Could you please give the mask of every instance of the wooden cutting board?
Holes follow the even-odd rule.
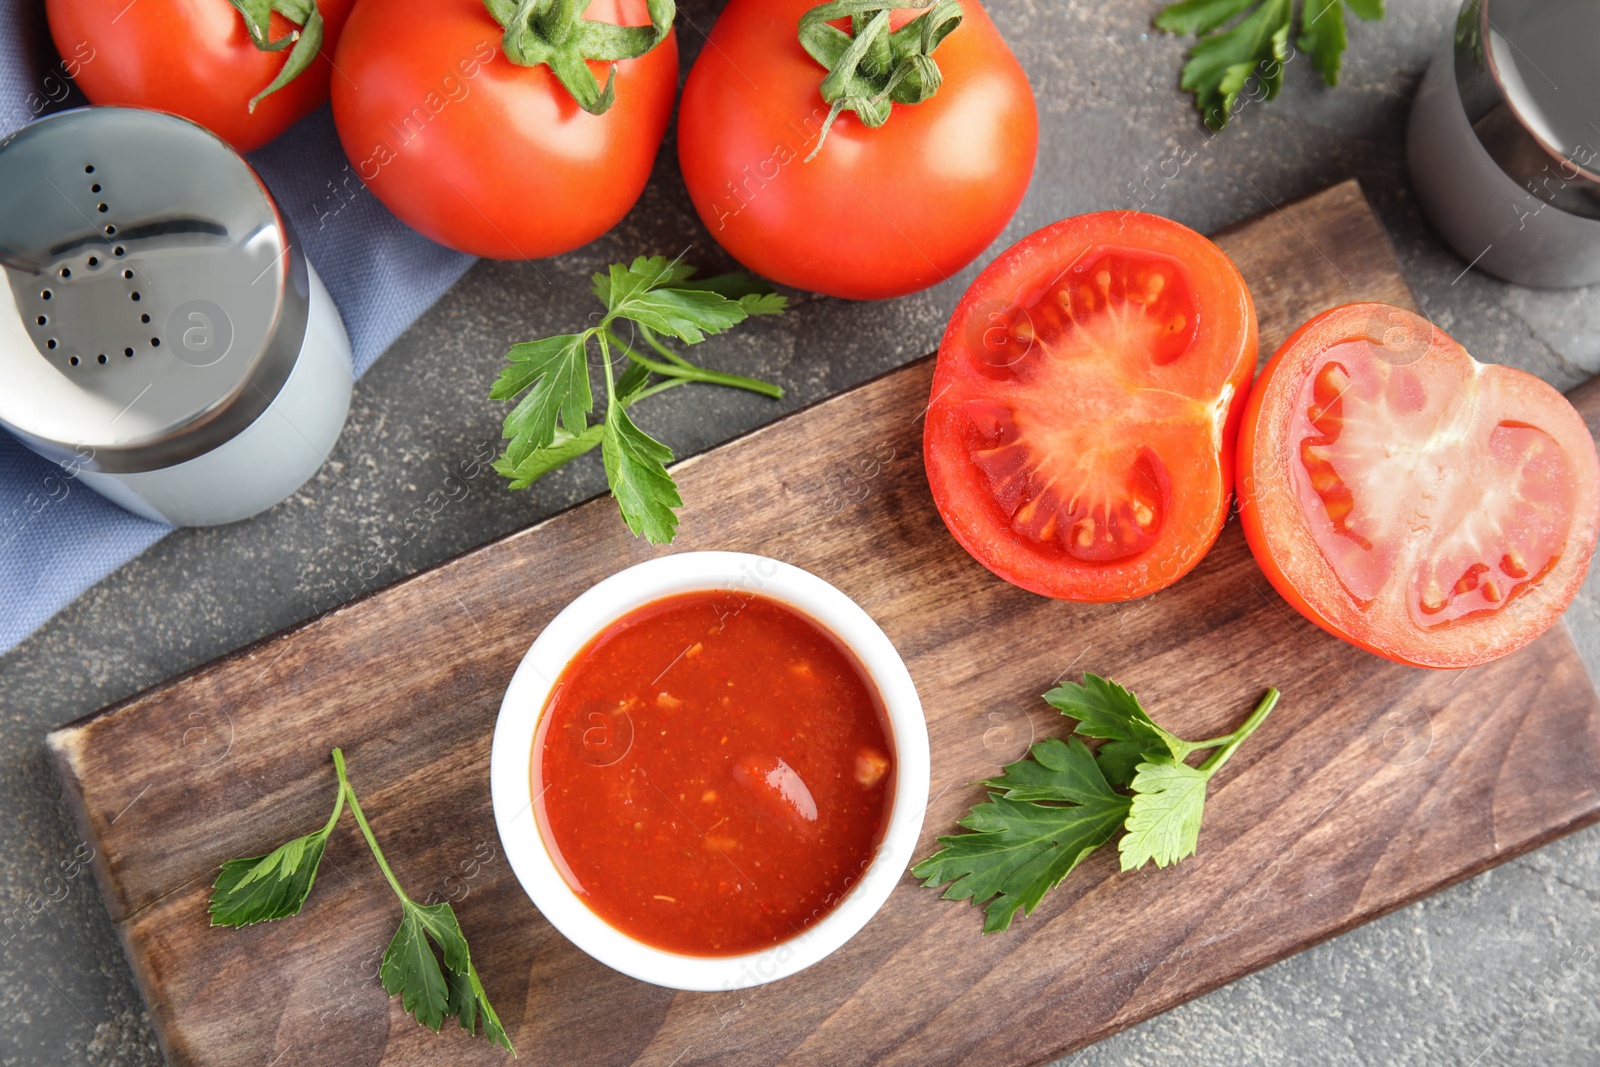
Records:
[[[610,499],[598,499],[284,632],[51,734],[49,741],[84,833],[97,849],[96,876],[170,1060],[177,1065],[501,1064],[506,1055],[451,1028],[437,1037],[406,1018],[373,977],[399,911],[347,818],[333,839],[314,893],[299,918],[237,931],[207,927],[206,893],[219,860],[258,852],[322,824],[333,796],[329,748],[339,744],[387,854],[414,897],[452,898],[493,1001],[528,1064],[1033,1064],[1074,1049],[1600,819],[1600,705],[1563,626],[1507,660],[1455,674],[1404,668],[1353,649],[1310,626],[1280,600],[1256,568],[1235,522],[1193,574],[1158,595],[1127,605],[1079,606],[1032,596],[994,578],[952,542],[930,502],[919,451],[932,362],[924,359],[678,465],[675,472],[688,505],[675,548],[761,551],[816,572],[861,602],[903,652],[928,714],[934,776],[920,857],[981,794],[971,784],[1066,724],[1038,698],[1056,679],[1089,669],[1124,681],[1180,736],[1214,736],[1234,726],[1269,684],[1284,690],[1279,709],[1215,780],[1197,857],[1169,870],[1116,875],[1114,850],[1102,850],[1005,935],[981,935],[981,913],[904,878],[882,911],[856,938],[820,965],[778,984],[727,993],[678,993],[639,983],[597,964],[550,929],[520,890],[500,851],[487,787],[491,732],[504,688],[528,644],[558,609],[600,577],[659,552],[628,535]],[[1256,294],[1264,354],[1313,313],[1354,299],[1412,304],[1385,237],[1353,181],[1220,235]]]

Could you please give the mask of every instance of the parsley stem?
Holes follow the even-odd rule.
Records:
[[[1236,732],[1221,737],[1192,742],[1184,742],[1187,752],[1191,752],[1214,748],[1225,745],[1234,740],[1237,735]]]
[[[1226,744],[1201,764],[1198,769],[1209,776],[1215,773],[1231,756],[1235,749],[1257,729],[1273,709],[1281,694],[1276,688],[1269,688],[1266,694],[1248,718],[1231,736]]]
[[[782,399],[783,389],[777,385],[741,375],[714,371],[694,365],[673,354],[647,333],[646,341],[672,358],[672,363],[664,363],[650,358],[640,353],[608,328],[602,337],[616,344],[630,359],[655,373],[669,377],[742,389],[777,399]]]
[[[655,372],[666,376],[741,389],[757,393],[773,399],[782,399],[783,391],[781,386],[741,375],[714,371],[697,367],[678,367],[648,359],[631,350],[627,353],[633,359]]]
[[[612,410],[616,407],[615,384],[611,355],[608,343],[608,338],[615,340],[626,351],[631,355],[631,350],[607,328],[599,331],[597,338],[600,344],[606,384],[607,404],[606,419],[609,423]]]
[[[336,796],[335,806],[331,816],[321,832],[325,836],[330,834],[340,818],[346,799],[345,789],[342,783],[343,776],[341,772],[341,784]],[[342,768],[342,754],[335,748],[335,763],[337,768]]]
[[[689,369],[699,369],[662,342],[650,328],[642,325],[639,326],[641,335],[649,346],[672,362]]]
[[[689,384],[690,380],[686,378],[671,378],[639,391],[626,398],[622,403],[625,408],[641,400],[674,387]]]
[[[347,795],[352,812],[379,866],[393,890],[402,902],[409,902],[409,898],[404,891],[394,873],[387,863],[382,851],[363,813],[354,790],[347,776],[342,751],[335,747],[332,752],[342,795]]]

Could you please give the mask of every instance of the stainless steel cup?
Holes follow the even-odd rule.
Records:
[[[1408,132],[1408,164],[1420,201],[1439,231],[1462,257],[1478,268],[1517,284],[1556,288],[1600,284],[1600,0],[1465,0],[1453,34],[1432,63],[1414,102]]]
[[[220,139],[184,119],[153,111],[106,107],[61,112],[34,123],[0,144],[0,423],[36,452],[67,467],[87,485],[136,514],[180,525],[210,525],[243,519],[287,498],[320,467],[343,427],[351,394],[350,352],[345,330],[329,295],[296,244],[292,231],[252,169]]]

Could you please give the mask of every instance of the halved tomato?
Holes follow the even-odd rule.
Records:
[[[1206,238],[1177,223],[1145,213],[1119,211],[1083,215],[1053,224],[1016,243],[980,274],[959,304],[940,345],[924,436],[925,460],[934,500],[953,535],[977,560],[1003,579],[1042,595],[1079,601],[1125,601],[1166,587],[1191,569],[1215,540],[1227,516],[1233,468],[1233,443],[1257,355],[1256,319],[1247,286],[1227,256]]]
[[[1551,627],[1577,593],[1589,564],[1600,523],[1600,462],[1584,420],[1560,393],[1536,377],[1514,368],[1477,362],[1451,337],[1410,311],[1381,304],[1352,304],[1323,313],[1297,330],[1267,364],[1250,397],[1238,447],[1242,528],[1262,569],[1281,595],[1311,621],[1353,644],[1404,664],[1456,669],[1487,662],[1523,646]]]

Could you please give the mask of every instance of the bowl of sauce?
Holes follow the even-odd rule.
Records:
[[[657,558],[617,573],[576,598],[541,631],[511,680],[495,727],[490,784],[497,826],[512,870],[541,913],[572,942],[604,964],[643,981],[689,991],[739,989],[790,975],[826,957],[863,927],[887,898],[912,858],[928,796],[929,754],[925,721],[911,677],[887,636],[859,606],[823,579],[777,560],[741,552],[689,552]]]

